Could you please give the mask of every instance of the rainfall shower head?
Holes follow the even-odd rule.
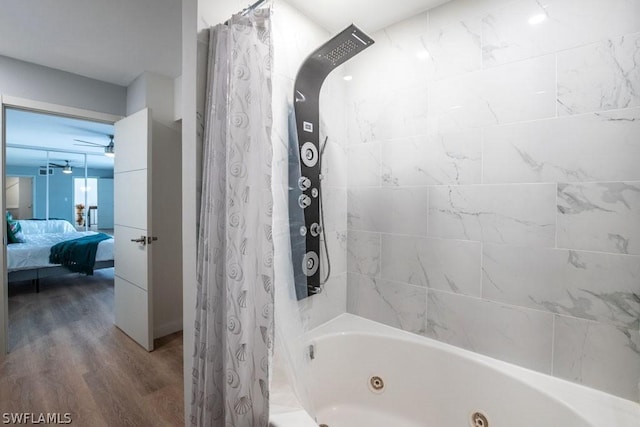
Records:
[[[299,86],[307,92],[316,92],[319,94],[320,87],[329,73],[374,43],[374,41],[354,25],[352,24],[344,30],[315,50],[303,63],[298,73],[296,80],[296,90]]]
[[[353,24],[340,33],[316,50],[315,55],[320,59],[329,63],[334,68],[344,63],[375,42]]]

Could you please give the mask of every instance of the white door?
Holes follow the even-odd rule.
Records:
[[[115,123],[114,193],[115,287],[115,325],[149,351],[153,350],[153,294],[151,272],[151,253],[153,245],[146,239],[151,235],[151,193],[150,189],[151,131],[151,121],[149,109],[144,109]]]
[[[20,219],[29,219],[33,218],[33,177],[19,177],[19,215]]]

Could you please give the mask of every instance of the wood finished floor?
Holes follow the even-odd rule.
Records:
[[[41,280],[41,292],[37,295],[29,282],[9,285],[9,339],[10,353],[0,363],[0,412],[59,413],[70,412],[73,426],[183,426],[182,333],[177,333],[155,341],[155,351],[148,353],[113,325],[113,269],[97,271],[93,277],[75,276]]]

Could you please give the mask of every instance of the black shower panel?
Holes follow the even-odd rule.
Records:
[[[301,262],[296,262],[294,266],[295,277],[301,272],[307,279],[307,287],[310,295],[319,292],[321,284],[320,271],[320,245],[321,225],[320,204],[321,204],[320,163],[321,150],[319,128],[320,119],[319,110],[319,98],[322,85],[328,75],[337,67],[372,45],[374,41],[355,26],[351,25],[319,48],[306,58],[298,72],[294,87],[294,106],[298,146],[298,153],[300,157],[300,175],[298,181],[289,185],[296,185],[301,192],[297,200],[298,208],[303,210],[305,224],[298,232],[305,237],[306,251]]]

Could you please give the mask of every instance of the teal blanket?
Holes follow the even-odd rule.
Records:
[[[112,238],[108,235],[103,233],[97,233],[97,234],[61,242],[51,247],[49,262],[55,264],[60,264],[72,271],[93,275],[93,271],[98,245],[102,241]]]

